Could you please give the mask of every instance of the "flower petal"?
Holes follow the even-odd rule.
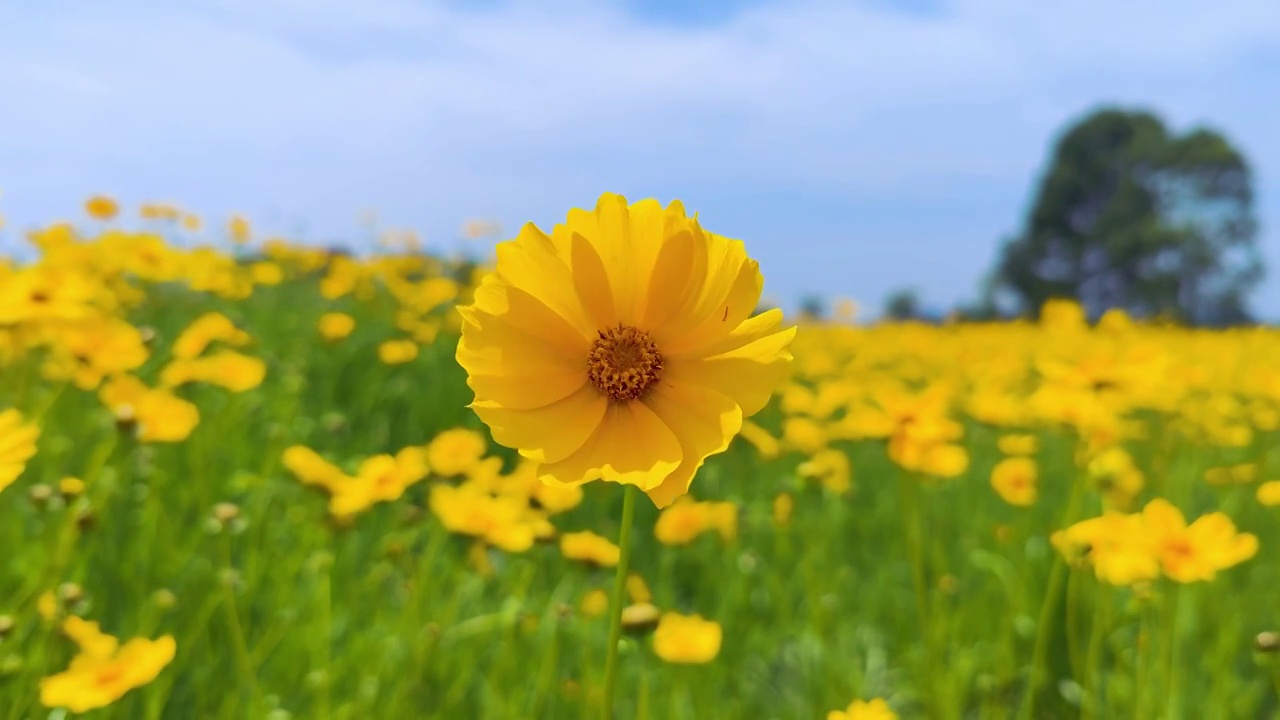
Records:
[[[753,415],[766,405],[774,390],[789,375],[792,356],[788,349],[797,329],[793,327],[762,337],[731,351],[706,358],[670,358],[664,371],[664,379],[674,384],[689,384],[710,388],[734,399],[740,405],[744,418]]]
[[[544,406],[566,397],[581,388],[588,381],[585,369],[585,353],[575,362],[570,356],[556,351],[553,346],[507,324],[494,316],[472,310],[464,314],[463,333],[456,352],[457,361],[468,373],[468,384],[475,393],[477,400],[491,402],[510,409],[531,409]]]
[[[537,409],[513,409],[489,402],[472,403],[472,408],[491,430],[494,440],[503,445],[520,449],[522,455],[539,462],[556,462],[564,459],[582,447],[602,423],[609,401],[593,386],[585,383],[579,390],[560,400]]]
[[[524,226],[515,240],[498,244],[496,248],[498,276],[510,285],[535,297],[553,312],[574,327],[585,337],[591,337],[597,330],[588,319],[575,294],[573,277],[565,258],[558,252],[555,243],[530,222]]]
[[[708,456],[724,451],[741,428],[743,420],[742,412],[735,400],[715,390],[694,385],[681,385],[664,382],[655,390],[644,401],[674,433],[680,442],[683,458],[681,464],[658,486],[646,492],[658,508],[665,508],[688,491],[695,474]]]
[[[641,402],[610,403],[603,419],[589,440],[576,452],[561,461],[540,465],[538,472],[544,481],[578,484],[598,479],[637,486],[646,491],[656,486],[681,463],[682,457],[680,443],[672,432],[655,413]]]

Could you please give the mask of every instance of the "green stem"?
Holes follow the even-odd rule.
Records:
[[[1094,681],[1100,677],[1099,669],[1104,643],[1104,636],[1109,629],[1112,604],[1111,586],[1099,584],[1095,596],[1094,613],[1082,685],[1084,700],[1084,708],[1088,717],[1101,717],[1101,709],[1105,704],[1105,693],[1100,691],[1097,704],[1094,703]]]
[[[1186,591],[1183,587],[1175,585],[1171,591],[1170,603],[1172,608],[1167,615],[1165,633],[1169,647],[1167,665],[1167,689],[1166,706],[1164,717],[1168,720],[1177,720],[1181,715],[1179,703],[1180,698],[1178,677],[1179,673],[1179,653],[1180,647],[1179,634],[1182,605],[1182,595]]]
[[[1042,602],[1037,623],[1030,670],[1026,692],[1023,696],[1017,716],[1018,720],[1029,720],[1034,713],[1035,697],[1043,682],[1042,666],[1047,652],[1049,629],[1056,600],[1061,593],[1068,570],[1065,560],[1058,553],[1054,552],[1050,576]],[[1085,484],[1082,478],[1075,478],[1067,507],[1059,525],[1060,529],[1069,526],[1076,516],[1077,509],[1081,501]]]
[[[624,486],[624,496],[619,540],[620,558],[616,569],[614,586],[611,601],[611,620],[606,659],[602,717],[606,720],[610,720],[613,716],[618,660],[618,649],[621,636],[621,619],[626,589],[626,582],[631,551],[631,535],[634,511],[634,491],[628,486]]]
[[[918,623],[925,653],[923,686],[927,688],[926,704],[936,716],[936,700],[940,687],[934,680],[935,657],[934,636],[931,632],[927,585],[919,531],[919,518],[920,512],[916,485],[917,479],[905,473],[899,473],[899,486],[904,538],[910,562]]]

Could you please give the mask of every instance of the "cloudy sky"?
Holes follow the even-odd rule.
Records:
[[[429,243],[452,245],[465,218],[495,218],[511,232],[527,220],[549,227],[570,207],[591,205],[602,190],[684,201],[712,231],[744,239],[765,270],[766,293],[790,305],[807,292],[854,297],[872,312],[895,287],[915,287],[931,307],[971,298],[1002,237],[1017,228],[1053,137],[1067,122],[1103,103],[1157,110],[1177,129],[1204,122],[1227,134],[1254,162],[1264,250],[1276,276],[1254,298],[1262,316],[1280,319],[1280,39],[1280,4],[1272,0],[774,0],[577,0],[437,2],[418,0],[119,0],[109,3],[0,0],[0,209],[13,229],[75,215],[84,195],[105,191],[128,203],[170,199],[212,220],[243,210],[267,229],[319,242],[357,238],[360,212],[375,208],[384,225],[416,228]]]

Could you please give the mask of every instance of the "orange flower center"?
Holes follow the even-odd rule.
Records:
[[[587,364],[589,379],[600,391],[615,401],[626,402],[643,397],[660,378],[663,370],[663,359],[649,333],[630,326],[619,326],[600,331],[597,339],[588,353]]]

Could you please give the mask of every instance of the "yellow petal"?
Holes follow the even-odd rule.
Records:
[[[561,461],[541,465],[538,472],[541,479],[564,483],[578,484],[597,479],[635,485],[646,491],[656,486],[681,463],[682,455],[679,441],[658,416],[641,402],[610,403],[601,423],[591,437],[578,451]]]
[[[664,371],[664,379],[674,384],[702,386],[715,390],[735,400],[741,408],[744,418],[753,415],[766,405],[775,388],[786,378],[790,370],[791,354],[787,350],[795,334],[795,328],[789,328],[756,340],[732,351],[704,359],[672,358]]]
[[[547,405],[570,395],[586,383],[585,352],[576,358],[547,343],[492,316],[473,310],[467,314],[457,352],[457,360],[468,373],[468,383],[480,401],[492,402],[511,409],[530,409]]]
[[[664,382],[644,401],[672,431],[679,440],[683,456],[680,466],[659,485],[646,492],[658,508],[665,508],[688,491],[695,474],[707,456],[724,451],[741,428],[743,420],[742,412],[735,400],[715,390],[693,385],[680,385]]]
[[[585,337],[591,336],[597,329],[588,320],[574,292],[573,278],[565,258],[560,255],[552,241],[531,223],[525,225],[515,240],[501,243],[496,248],[498,274],[508,284],[533,296],[575,328]]]
[[[539,462],[556,462],[564,459],[582,447],[600,425],[607,409],[608,401],[594,386],[585,383],[579,390],[554,403],[535,409],[513,409],[486,402],[476,402],[472,406],[479,417],[491,430],[494,440],[503,445],[520,449],[522,455]]]
[[[491,316],[496,317],[511,327],[517,328],[534,329],[538,338],[557,354],[572,357],[583,357],[588,352],[595,335],[584,334],[535,297],[490,275],[476,290],[474,296],[474,309]]]
[[[700,305],[690,312],[696,317],[701,317],[702,321],[688,330],[680,337],[671,339],[663,346],[664,352],[673,355],[694,354],[721,341],[746,320],[757,306],[763,286],[763,278],[755,261],[747,259],[741,266],[727,289],[717,284],[708,288]]]
[[[615,310],[615,298],[602,259],[590,242],[580,234],[574,232],[569,239],[574,288],[586,315],[596,328],[601,330],[616,325],[620,318]]]

